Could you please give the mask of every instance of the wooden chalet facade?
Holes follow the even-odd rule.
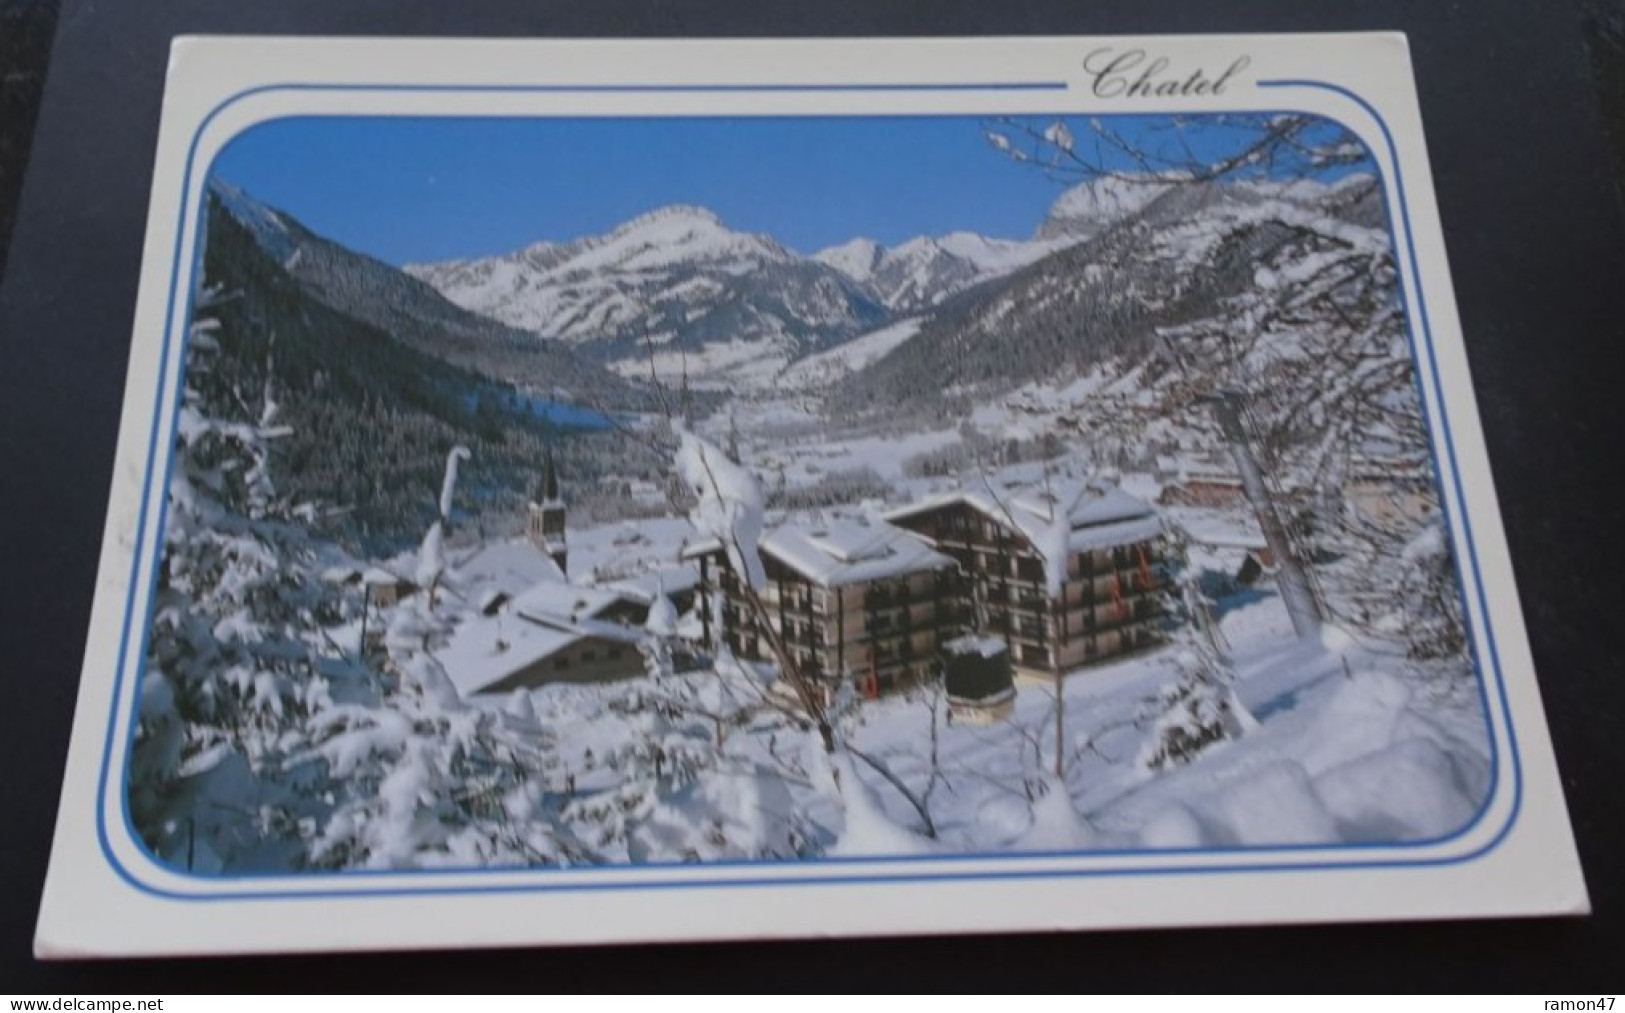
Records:
[[[769,622],[800,669],[828,688],[847,678],[866,696],[877,696],[932,678],[939,671],[942,644],[968,630],[972,618],[967,587],[952,557],[936,551],[916,536],[885,524],[845,521],[827,525],[787,525],[772,532],[759,545],[768,584],[758,592]],[[721,630],[713,630],[712,608],[699,609],[707,640],[721,639],[739,658],[777,660],[722,546],[711,541],[690,548],[684,555],[699,562],[700,586],[707,602],[720,599]]]
[[[1005,637],[1017,667],[1054,674],[1156,643],[1162,624],[1162,595],[1166,582],[1161,518],[1146,503],[1117,489],[1073,482],[994,494],[975,491],[948,494],[888,513],[886,520],[927,538],[935,548],[956,560],[973,585],[981,632]],[[1037,546],[1047,543],[1055,508],[1066,511],[1069,527],[1065,576],[1058,596],[1050,596],[1044,557]]]
[[[602,626],[590,633],[558,629],[538,631],[530,629],[534,621],[521,618],[507,627],[507,635],[523,649],[531,649],[524,657],[516,656],[504,673],[470,691],[480,696],[504,696],[516,689],[533,689],[552,684],[599,684],[620,681],[641,676],[647,670],[639,649],[637,632]],[[539,641],[542,646],[532,649],[532,641]]]

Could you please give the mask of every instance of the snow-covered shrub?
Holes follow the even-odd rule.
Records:
[[[1161,691],[1157,697],[1158,716],[1140,759],[1141,766],[1149,770],[1162,771],[1185,765],[1214,744],[1238,738],[1253,726],[1253,720],[1231,690],[1228,671],[1219,660],[1195,651],[1185,651],[1177,659],[1181,675]]]
[[[303,859],[298,829],[321,816],[325,786],[295,759],[310,747],[308,721],[336,703],[376,703],[379,685],[359,662],[320,640],[319,629],[351,618],[353,605],[336,598],[314,575],[320,549],[290,517],[271,480],[269,434],[246,416],[275,419],[274,401],[253,409],[239,401],[227,407],[188,386],[178,428],[162,559],[151,616],[139,715],[128,776],[130,810],[136,831],[158,858],[190,871],[299,864]],[[197,326],[211,338],[190,351],[194,367],[231,339],[201,320]]]
[[[1411,656],[1420,660],[1461,655],[1466,647],[1465,627],[1462,616],[1459,584],[1447,534],[1442,524],[1433,524],[1426,527],[1407,544],[1401,553],[1403,568],[1399,589],[1408,617],[1405,633]]]
[[[386,608],[320,579],[322,570],[344,554],[315,535],[276,489],[274,443],[289,431],[276,423],[275,386],[267,381],[262,405],[253,405],[219,382],[199,384],[218,356],[235,354],[241,337],[206,319],[196,325],[206,339],[191,345],[163,547],[127,786],[134,829],[159,860],[191,873],[311,868],[521,865],[573,860],[583,855],[557,843],[552,815],[532,786],[533,773],[549,765],[549,735],[524,715],[464,708],[432,653],[450,621],[423,593]],[[384,631],[385,654],[362,655],[356,634],[364,613]],[[449,458],[439,508],[448,513],[460,448]],[[424,552],[431,586],[446,569],[443,552]],[[437,550],[438,520],[426,541]]]

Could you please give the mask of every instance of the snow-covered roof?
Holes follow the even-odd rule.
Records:
[[[1194,513],[1188,516],[1180,515],[1180,525],[1190,541],[1215,548],[1232,548],[1259,550],[1267,547],[1267,543],[1255,519],[1251,517],[1215,517],[1210,515]]]
[[[621,623],[589,618],[584,618],[576,621],[575,628],[596,639],[606,640],[628,645],[638,645],[644,641],[645,630]]]
[[[713,537],[706,537],[693,540],[686,543],[680,548],[680,558],[684,560],[696,560],[723,552],[723,545],[720,539]]]
[[[1008,645],[1004,638],[966,634],[943,643],[942,647],[944,651],[954,654],[962,655],[977,654],[985,658],[996,657],[1008,651]]]
[[[628,600],[628,595],[613,588],[578,585],[552,581],[544,581],[531,586],[515,597],[511,611],[534,621],[553,623],[570,626],[596,617],[618,602]]]
[[[1057,509],[1064,511],[1071,530],[1068,540],[1069,551],[1085,551],[1146,540],[1162,534],[1162,519],[1150,505],[1118,487],[1092,483],[1077,479],[1059,479],[1044,483],[1034,483],[1016,487],[967,488],[943,493],[886,513],[886,520],[899,520],[960,503],[970,506],[1035,545],[1046,544]]]
[[[1157,538],[1164,534],[1162,518],[1154,515],[1073,529],[1068,540],[1069,552],[1084,552],[1135,544]]]
[[[787,524],[774,529],[761,543],[761,550],[813,582],[830,587],[893,578],[913,573],[954,567],[956,561],[930,547],[926,541],[911,533],[882,522],[842,520],[818,524]]]
[[[647,604],[653,601],[656,595],[662,593],[669,595],[691,590],[699,584],[698,567],[690,562],[674,566],[670,566],[607,582],[603,586]]]
[[[760,553],[771,557],[815,583],[829,587],[887,579],[918,572],[947,568],[957,565],[953,559],[933,549],[926,540],[913,533],[881,521],[843,519],[826,523],[789,523],[776,528],[759,542]],[[721,552],[722,544],[714,538],[688,544],[683,551],[683,558],[690,559]]]
[[[375,567],[368,568],[362,575],[362,582],[368,586],[391,586],[401,583],[410,583],[409,579],[381,567]]]
[[[545,614],[533,619],[521,612],[517,615],[469,618],[456,628],[445,646],[435,655],[462,698],[481,693],[517,672],[584,640],[602,641],[635,647],[643,638],[643,632],[620,624],[583,617],[573,622]]]
[[[478,618],[463,622],[436,656],[459,695],[464,698],[480,693],[520,670],[536,663],[581,640],[587,635],[584,631],[567,629],[515,619]]]
[[[465,557],[452,559],[450,580],[464,595],[472,598],[488,591],[502,591],[513,597],[543,582],[566,583],[566,577],[551,558],[524,538],[484,545]]]
[[[1177,472],[1182,481],[1200,481],[1212,483],[1240,484],[1240,477],[1234,466],[1222,462],[1199,460],[1182,461]]]
[[[361,579],[361,570],[354,566],[342,565],[336,565],[324,569],[320,576],[323,582],[333,584],[345,584]]]

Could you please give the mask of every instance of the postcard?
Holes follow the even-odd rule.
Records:
[[[42,957],[412,948],[1574,914],[1587,907],[1480,432],[1403,35],[781,41],[526,41],[180,38],[172,51],[105,544],[37,946]]]

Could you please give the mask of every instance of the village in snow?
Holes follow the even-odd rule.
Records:
[[[484,260],[394,268],[360,257],[228,183],[211,184],[128,784],[131,821],[158,860],[193,875],[362,869],[483,868],[1409,843],[1453,835],[1476,817],[1491,777],[1485,717],[1400,300],[1380,181],[1368,166],[1307,123],[1297,141],[1348,165],[1215,178],[1080,176],[1029,241],[956,234],[885,248],[864,240],[804,256],[686,205],[633,217],[614,232]],[[1071,131],[981,128],[999,151],[1072,152]]]

